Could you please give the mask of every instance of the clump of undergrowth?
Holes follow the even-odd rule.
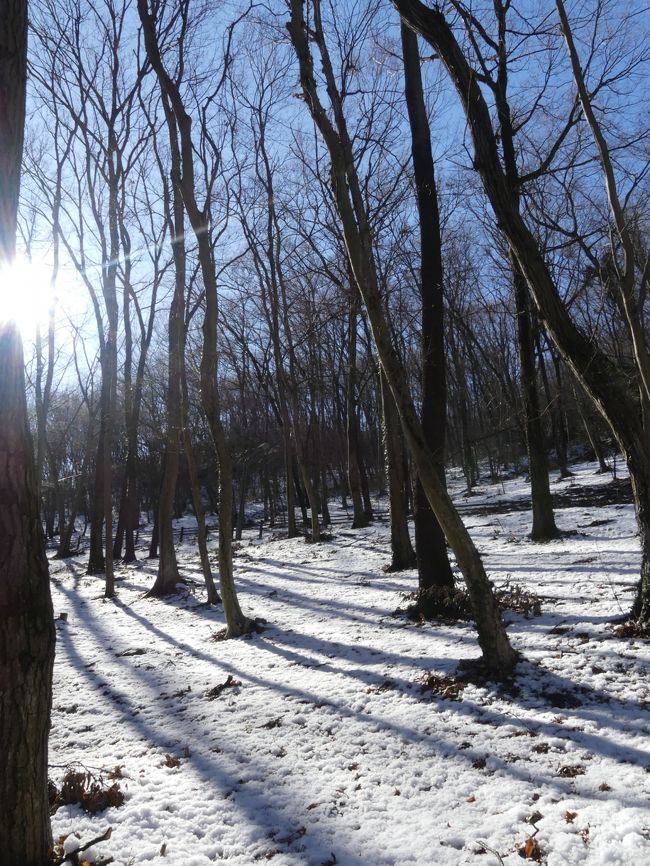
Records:
[[[471,658],[460,661],[455,670],[445,674],[426,670],[420,678],[419,683],[421,694],[454,701],[461,700],[465,689],[470,685],[497,690],[500,695],[514,697],[518,695],[520,691],[517,681],[516,673],[510,672],[500,675],[487,667],[483,658]]]
[[[527,590],[518,584],[511,584],[508,582],[495,590],[495,596],[499,606],[502,611],[506,610],[522,614],[527,618],[535,617],[541,615],[541,611],[542,599],[537,595]]]
[[[620,638],[634,638],[650,640],[650,627],[647,623],[634,620],[628,620],[612,629],[613,636]]]
[[[403,595],[405,601],[412,602],[405,607],[396,609],[395,615],[404,615],[411,620],[418,623],[429,621],[443,621],[450,622],[473,620],[473,611],[468,591],[455,585],[453,588],[441,587],[432,587]],[[507,583],[495,590],[495,597],[501,611],[507,610],[522,614],[527,618],[541,615],[541,598],[518,585]]]
[[[117,779],[122,779],[121,766],[107,773],[110,784],[104,781],[103,775],[73,768],[68,769],[63,777],[60,788],[49,779],[48,786],[49,800],[51,813],[55,812],[60,806],[78,804],[82,809],[90,814],[96,814],[110,807],[116,808],[124,804],[125,796]]]
[[[409,619],[417,623],[434,620],[440,620],[448,622],[465,621],[470,620],[473,615],[470,599],[466,591],[458,588],[436,587],[425,588],[403,595],[405,601],[412,602],[405,607],[398,608],[395,612],[396,615],[404,615]]]
[[[446,699],[456,701],[461,699],[464,690],[470,681],[469,677],[460,675],[454,676],[437,674],[426,670],[420,681],[420,690],[422,694],[429,694]]]

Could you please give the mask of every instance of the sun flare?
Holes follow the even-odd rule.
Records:
[[[46,327],[50,310],[56,303],[56,292],[51,280],[52,268],[45,260],[29,259],[18,254],[12,264],[0,268],[0,321],[13,321],[19,329],[24,340],[33,340],[37,329]]]

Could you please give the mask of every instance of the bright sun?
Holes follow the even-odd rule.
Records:
[[[34,259],[30,260],[18,254],[11,265],[2,267],[0,271],[0,318],[5,321],[13,321],[18,327],[24,340],[29,341],[34,339],[37,328],[47,326],[49,310],[56,301],[56,293],[51,283],[52,268],[46,261]]]

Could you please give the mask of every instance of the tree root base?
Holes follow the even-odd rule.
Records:
[[[252,619],[246,618],[234,631],[229,628],[225,628],[212,634],[212,639],[217,642],[244,637],[248,637],[263,632],[267,624],[267,620],[261,617],[257,617]]]

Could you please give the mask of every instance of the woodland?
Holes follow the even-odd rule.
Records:
[[[650,863],[647,819],[650,711],[650,352],[647,336],[650,10],[641,0],[391,0],[249,0],[0,0],[0,750],[1,866],[139,862],[311,864]]]

